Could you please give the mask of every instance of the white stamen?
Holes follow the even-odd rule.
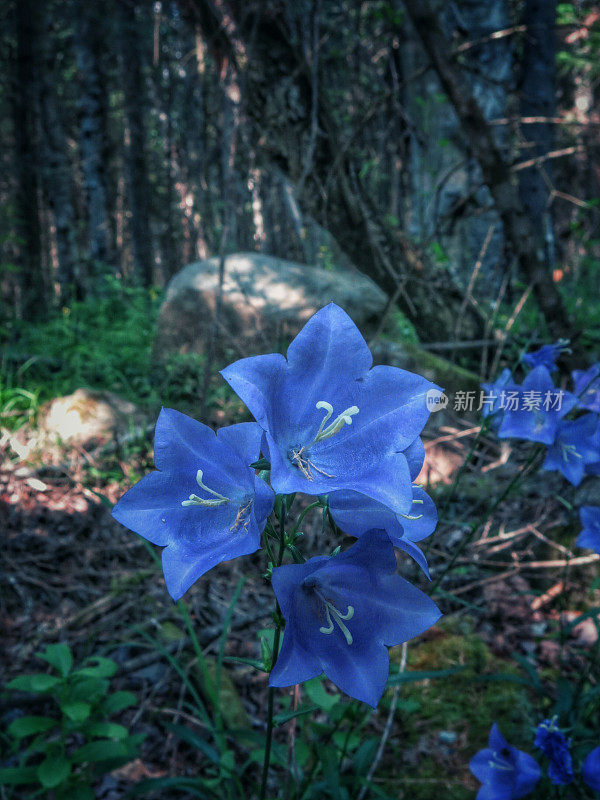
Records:
[[[318,432],[312,444],[330,437],[334,435],[342,429],[344,425],[351,425],[353,416],[359,413],[359,408],[354,405],[345,410],[328,426],[324,427],[333,414],[333,406],[329,403],[325,401],[318,401],[315,408],[326,410],[326,416],[322,421]]]
[[[582,458],[581,454],[577,452],[575,445],[571,444],[569,445],[565,444],[561,444],[562,454],[564,462],[568,462],[569,458],[572,457],[578,458]]]
[[[332,603],[327,600],[318,592],[316,592],[325,605],[325,611],[327,618],[328,625],[319,628],[320,632],[324,634],[331,634],[334,630],[334,621],[338,625],[344,636],[348,645],[353,644],[353,638],[351,633],[344,622],[351,619],[354,615],[354,606],[348,605],[346,613],[342,614]]]
[[[229,502],[230,499],[211,489],[203,483],[203,471],[199,469],[196,475],[196,480],[199,486],[215,498],[204,499],[195,494],[190,494],[188,500],[182,501],[181,505],[185,507],[194,506],[213,507],[217,507],[225,503]]]

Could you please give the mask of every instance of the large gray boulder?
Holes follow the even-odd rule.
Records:
[[[217,360],[219,364],[225,359],[231,359],[284,348],[316,310],[332,301],[344,308],[360,329],[367,336],[374,330],[387,302],[386,294],[368,278],[356,270],[329,270],[250,252],[229,255],[225,260],[221,315],[218,329]],[[173,353],[205,353],[215,310],[219,279],[219,259],[215,257],[184,267],[170,282],[160,311],[154,352],[158,360]]]

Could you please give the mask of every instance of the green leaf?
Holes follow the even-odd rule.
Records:
[[[264,663],[257,659],[233,656],[224,656],[224,662],[229,663],[236,663],[241,664],[252,667],[260,671],[264,671]]]
[[[72,702],[62,703],[61,708],[63,712],[72,722],[79,723],[86,721],[89,717],[91,712],[91,705],[92,704],[80,701],[76,701]]]
[[[101,722],[93,723],[86,727],[85,732],[87,734],[94,737],[118,740],[122,740],[127,738],[129,734],[128,730],[122,725],[116,723],[104,721],[99,721]]]
[[[75,673],[72,678],[73,681],[69,687],[69,694],[68,698],[69,702],[80,701],[92,703],[96,702],[106,695],[110,687],[110,682],[106,679],[95,677],[87,677],[81,678]]]
[[[15,678],[5,686],[10,689],[35,693],[43,693],[48,691],[61,682],[59,678],[42,673],[35,673],[37,674],[22,675]]]
[[[118,742],[110,740],[100,740],[92,742],[86,743],[75,751],[71,757],[73,764],[79,764],[87,762],[94,763],[111,760],[117,760],[127,758],[129,754],[128,750],[123,742]]]
[[[271,465],[269,461],[263,457],[253,463],[249,465],[252,469],[259,470],[270,470]]]
[[[112,677],[116,672],[119,666],[112,659],[96,656],[88,660],[88,662],[96,662],[89,666],[83,667],[82,669],[78,670],[76,674],[87,677],[108,678]]]
[[[40,733],[49,730],[57,725],[57,721],[48,717],[40,716],[26,716],[15,719],[8,728],[8,732],[14,739],[20,739],[30,735]]]
[[[78,800],[95,800],[96,796],[90,785],[82,782],[79,782],[75,784],[70,783],[63,787],[59,788],[56,792],[56,800]]]
[[[199,734],[182,725],[170,723],[165,724],[166,729],[175,734],[178,738],[204,754],[213,764],[218,765],[221,759],[218,752]]]
[[[136,695],[128,691],[117,691],[106,698],[102,706],[104,713],[108,716],[121,711],[129,707],[137,705],[137,699]]]
[[[305,682],[304,686],[306,693],[312,702],[316,704],[325,711],[330,711],[340,698],[340,694],[330,694],[326,691],[321,679],[317,677]]]
[[[360,744],[353,757],[353,767],[358,776],[362,776],[367,774],[369,767],[372,762],[376,752],[379,740],[376,738],[370,738]]]
[[[390,675],[387,682],[387,687],[399,684],[403,684],[413,682],[417,682],[425,680],[440,679],[452,676],[467,669],[467,665],[460,665],[462,666],[439,670],[413,671],[402,672]]]
[[[64,678],[71,672],[73,664],[73,657],[69,645],[60,643],[62,644],[54,644],[47,646],[43,653],[37,653],[37,656],[57,669]]]
[[[292,719],[319,710],[320,706],[316,705],[312,705],[308,706],[302,706],[293,711],[277,713],[273,719],[275,725],[278,726],[286,723]]]
[[[9,785],[19,785],[37,782],[36,767],[10,767],[0,769],[0,786]]]
[[[37,767],[37,776],[39,781],[47,790],[56,787],[60,784],[69,776],[71,769],[71,763],[64,756],[58,755],[49,756]]]

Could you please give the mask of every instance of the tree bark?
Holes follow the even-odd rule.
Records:
[[[462,303],[463,295],[445,274],[432,270],[426,258],[398,228],[384,224],[381,211],[375,206],[361,176],[362,162],[353,157],[350,149],[339,147],[347,138],[338,113],[330,105],[325,91],[321,91],[316,106],[317,133],[310,172],[306,177],[302,196],[298,198],[304,212],[322,223],[333,235],[356,266],[382,286],[414,323],[420,336],[425,341],[436,335],[440,325],[449,327],[449,309]],[[313,128],[313,78],[310,67],[301,50],[291,39],[286,2],[250,5],[239,0],[209,4],[196,0],[180,0],[180,6],[191,22],[199,26],[214,58],[220,63],[226,58],[236,66],[244,92],[243,97],[245,112],[255,127],[258,150],[295,184],[303,174],[306,152]],[[471,333],[476,336],[483,331],[480,316],[469,307],[464,316],[472,321]],[[321,75],[321,86],[327,82]]]
[[[44,316],[46,305],[45,283],[42,264],[42,250],[39,195],[39,171],[38,122],[40,66],[38,55],[40,46],[37,4],[35,0],[21,0],[15,4],[16,42],[16,57],[13,105],[16,154],[17,192],[16,197],[16,231],[19,242],[19,259],[22,315],[29,320]]]
[[[147,95],[141,57],[141,44],[139,39],[134,0],[117,0],[119,12],[121,57],[121,72],[125,101],[125,113],[127,122],[128,138],[126,153],[129,207],[130,212],[129,223],[131,235],[135,272],[140,282],[147,287],[152,285],[154,277],[154,261],[151,232],[149,220],[149,203],[150,191],[146,150],[146,133],[145,110],[147,106]]]
[[[105,128],[104,85],[100,64],[100,56],[102,49],[102,20],[92,6],[79,1],[76,5],[77,21],[74,43],[80,79],[80,147],[88,226],[89,258],[92,276],[96,278],[101,274],[103,265],[111,263],[110,230],[108,214],[106,169],[103,157],[106,147],[107,132]]]
[[[555,32],[556,12],[556,0],[526,0],[523,12],[522,23],[525,28],[520,88],[520,109],[522,117],[554,117],[556,108],[555,66],[556,52]],[[537,247],[545,251],[549,270],[553,268],[555,261],[555,243],[552,208],[549,204],[553,172],[551,160],[522,170],[519,174],[519,188],[522,205],[537,234]],[[527,160],[545,155],[552,150],[554,143],[554,127],[551,123],[525,124],[522,129],[526,146],[521,155]]]
[[[518,191],[509,166],[494,140],[490,126],[486,122],[469,86],[456,63],[447,41],[438,22],[438,15],[427,0],[403,0],[406,9],[445,91],[454,107],[464,132],[470,142],[473,154],[481,168],[483,178],[491,193],[503,224],[506,239],[516,257],[522,273],[532,285],[533,292],[551,334],[556,337],[569,337],[572,333],[572,324],[559,292],[552,280],[545,251],[539,244],[540,238],[535,226],[522,209]]]
[[[41,111],[43,135],[42,142],[44,157],[44,194],[51,212],[56,233],[56,242],[58,266],[57,281],[60,288],[60,299],[63,304],[70,302],[75,297],[82,297],[81,285],[78,267],[78,256],[75,238],[77,226],[72,194],[71,167],[66,154],[66,138],[62,119],[58,111],[56,91],[57,76],[55,68],[56,54],[53,32],[53,26],[46,15],[40,9],[40,21],[43,25],[45,32],[43,52],[44,58],[44,66],[41,72]]]

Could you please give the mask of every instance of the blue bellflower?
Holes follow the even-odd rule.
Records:
[[[132,487],[118,502],[111,513],[118,521],[154,544],[164,547],[162,561],[167,588],[174,600],[178,600],[199,577],[219,562],[255,552],[260,546],[260,536],[273,506],[273,491],[249,466],[259,457],[262,432],[257,423],[243,423],[222,428],[216,433],[209,427],[175,410],[163,408],[157,422],[155,434],[154,456],[157,469]]]
[[[583,781],[585,782],[587,786],[596,792],[600,792],[600,746],[590,752],[583,761],[581,772]]]
[[[482,388],[486,394],[488,401],[484,405],[482,411],[484,418],[492,416],[491,424],[491,428],[497,430],[502,421],[505,409],[510,408],[510,397],[518,397],[519,387],[514,380],[510,369],[505,368],[495,382],[491,383],[483,383]]]
[[[580,519],[582,525],[582,529],[575,543],[580,547],[591,549],[600,555],[600,506],[582,506],[579,511]]]
[[[569,412],[576,404],[575,398],[569,393],[554,387],[553,381],[545,366],[537,366],[526,377],[521,385],[517,387],[519,395],[517,409],[506,408],[498,432],[498,438],[516,438],[549,444],[554,441],[559,420]]]
[[[400,513],[410,513],[413,497],[409,467],[404,452],[418,437],[429,415],[426,393],[437,388],[425,378],[392,366],[372,366],[372,357],[367,345],[354,323],[342,309],[332,303],[315,314],[290,344],[286,358],[278,353],[242,359],[223,370],[221,374],[248,407],[265,432],[264,451],[271,464],[271,484],[277,493],[302,492],[316,496],[344,489],[360,492]]]
[[[522,356],[521,361],[532,370],[538,366],[543,366],[550,372],[557,371],[556,360],[563,352],[570,352],[568,345],[570,341],[563,339],[559,339],[556,343],[544,345],[538,350],[527,353]]]
[[[570,744],[556,723],[556,718],[543,720],[537,728],[535,742],[535,746],[541,749],[550,762],[548,772],[551,782],[556,785],[566,785],[572,782],[574,777],[570,748]]]
[[[509,745],[495,722],[490,732],[488,748],[483,749],[476,754],[470,762],[470,770],[483,785],[478,792],[476,800],[516,800],[525,796],[532,791],[540,778],[541,772],[539,765],[530,755]]]
[[[419,547],[415,544],[431,534],[437,525],[437,510],[431,498],[420,487],[413,484],[413,504],[408,514],[395,514],[391,509],[372,499],[353,491],[336,491],[329,494],[329,509],[336,524],[348,535],[359,537],[366,532],[373,529],[384,529],[393,544],[409,554],[429,576],[426,559]],[[405,451],[411,479],[415,481],[422,468],[424,457],[424,448],[419,438]]]
[[[582,408],[593,412],[600,413],[600,363],[596,363],[586,371],[576,370],[572,372],[573,386],[573,393],[577,399],[578,405]]]
[[[600,459],[600,450],[595,439],[595,434],[598,427],[598,415],[588,413],[575,420],[560,420],[557,426],[555,441],[549,446],[542,469],[550,471],[557,470],[573,485],[578,486],[584,477],[588,466],[596,464]]]
[[[329,557],[315,557],[303,564],[285,565],[274,570],[272,578],[273,587],[286,624],[281,651],[270,677],[270,686],[285,687],[305,681],[323,673],[345,693],[372,706],[376,706],[385,688],[389,671],[388,646],[400,644],[422,633],[435,623],[441,615],[436,605],[428,596],[396,574],[396,561],[394,549],[386,533],[380,530],[367,532],[344,553]]]

